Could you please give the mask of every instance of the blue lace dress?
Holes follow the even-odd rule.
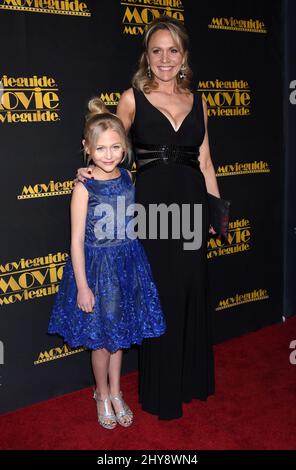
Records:
[[[48,333],[61,335],[71,347],[83,346],[92,349],[107,348],[111,353],[122,348],[128,348],[133,344],[140,344],[144,338],[158,337],[165,332],[165,322],[156,288],[149,263],[140,241],[129,236],[133,216],[125,216],[124,207],[134,204],[134,187],[127,171],[120,167],[121,175],[114,179],[104,181],[100,180],[88,180],[84,185],[88,192],[88,207],[85,236],[85,267],[88,284],[95,297],[95,305],[92,313],[86,313],[77,307],[77,289],[70,256],[65,266],[62,280],[54,302],[48,329]],[[108,210],[111,206],[115,215],[113,224]],[[102,238],[102,228],[106,236]],[[104,217],[105,225],[101,223]]]

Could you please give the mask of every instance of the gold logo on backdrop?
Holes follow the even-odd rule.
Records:
[[[135,177],[137,172],[136,162],[133,162],[130,170],[131,171],[133,176]]]
[[[216,80],[199,81],[198,86],[198,91],[202,92],[202,94],[208,105],[208,115],[215,117],[248,116],[251,112],[250,108],[251,98],[251,94],[249,85],[247,81],[242,80],[224,81],[216,79]]]
[[[260,289],[256,289],[251,292],[247,292],[243,294],[236,294],[232,297],[220,300],[219,303],[218,307],[216,307],[215,311],[221,310],[251,302],[257,301],[264,300],[268,299],[269,297],[267,290],[262,288]]]
[[[216,174],[217,177],[228,176],[248,174],[263,173],[270,173],[270,169],[267,161],[262,161],[246,162],[237,162],[230,164],[223,165],[219,165]]]
[[[34,361],[34,365],[36,365],[40,364],[54,360],[61,359],[68,356],[82,352],[86,350],[86,348],[74,348],[72,349],[69,345],[65,344],[62,346],[53,348],[48,351],[40,352],[38,356],[38,359]]]
[[[58,88],[54,79],[46,76],[38,77],[36,75],[32,77],[18,77],[16,78],[5,75],[0,79],[0,95],[2,94],[0,105],[0,123],[21,123],[44,122],[54,122],[59,120],[59,103]]]
[[[103,93],[104,92],[100,93],[100,98],[104,103],[107,106],[117,106],[120,99],[120,94],[119,92]]]
[[[86,3],[78,0],[0,0],[0,9],[7,10],[11,10],[25,12],[30,12],[50,14],[55,14],[75,16],[89,17],[92,15],[89,11]]]
[[[250,250],[251,248],[250,242],[251,238],[251,227],[249,219],[237,219],[236,221],[230,222],[228,226],[228,233],[227,240],[222,239],[222,237],[214,235],[208,240],[208,251],[207,255],[208,259],[212,259],[216,257],[233,254],[245,252]]]
[[[216,18],[218,17],[213,17],[210,24],[209,23],[208,28],[213,29],[228,30],[244,32],[261,33],[267,33],[264,22],[259,20],[247,19],[249,20],[241,19],[237,19],[232,17],[228,18],[222,18],[224,17]]]
[[[123,34],[139,35],[144,33],[145,27],[148,24],[155,18],[166,15],[184,22],[184,8],[181,0],[121,0],[121,5],[125,8],[122,23],[124,25]]]
[[[68,253],[58,252],[54,254],[51,253],[47,255],[31,259],[27,259],[23,258],[19,260],[0,264],[0,306],[13,304],[17,302],[23,302],[50,295],[57,294],[59,284],[62,278],[64,267],[69,256]]]
[[[16,197],[20,200],[23,199],[28,199],[44,197],[61,196],[71,194],[74,187],[74,180],[68,180],[61,182],[56,182],[52,180],[48,183],[41,183],[33,185],[25,185],[22,190],[21,194]]]

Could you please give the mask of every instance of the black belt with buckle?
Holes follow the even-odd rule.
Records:
[[[136,161],[141,163],[138,166],[138,173],[150,168],[160,165],[170,164],[172,163],[190,166],[199,170],[199,163],[198,159],[199,153],[199,146],[188,146],[166,145],[154,145],[137,143],[134,145],[136,157]],[[146,163],[145,160],[153,160]]]

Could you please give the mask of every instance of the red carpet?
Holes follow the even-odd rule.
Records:
[[[130,429],[124,429],[118,426],[114,431],[103,430],[96,422],[95,402],[91,398],[91,390],[87,389],[54,399],[2,416],[0,421],[1,449],[94,449],[98,450],[163,449],[295,449],[296,437],[296,366],[289,363],[290,343],[296,336],[296,316],[283,324],[278,324],[227,342],[215,347],[216,369],[216,394],[205,403],[196,401],[184,406],[184,415],[182,419],[171,421],[160,421],[155,417],[141,411],[137,401],[137,374],[133,373],[123,377],[122,386],[125,396],[135,413],[135,423]]]

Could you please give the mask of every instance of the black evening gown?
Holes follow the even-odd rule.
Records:
[[[142,204],[148,209],[149,204],[190,204],[191,215],[194,204],[202,204],[202,246],[197,250],[183,250],[184,239],[175,239],[171,237],[167,239],[142,239],[143,244],[150,263],[167,323],[167,332],[159,338],[145,339],[140,350],[139,387],[140,402],[144,411],[157,415],[161,419],[174,419],[182,416],[182,403],[195,399],[206,400],[208,396],[214,393],[214,367],[210,316],[208,308],[207,271],[208,212],[207,195],[205,181],[197,160],[199,147],[203,141],[205,129],[201,93],[194,93],[193,107],[176,132],[166,116],[148,101],[147,97],[140,91],[133,87],[136,105],[136,112],[131,133],[136,159],[140,167],[136,176],[136,202]]]

